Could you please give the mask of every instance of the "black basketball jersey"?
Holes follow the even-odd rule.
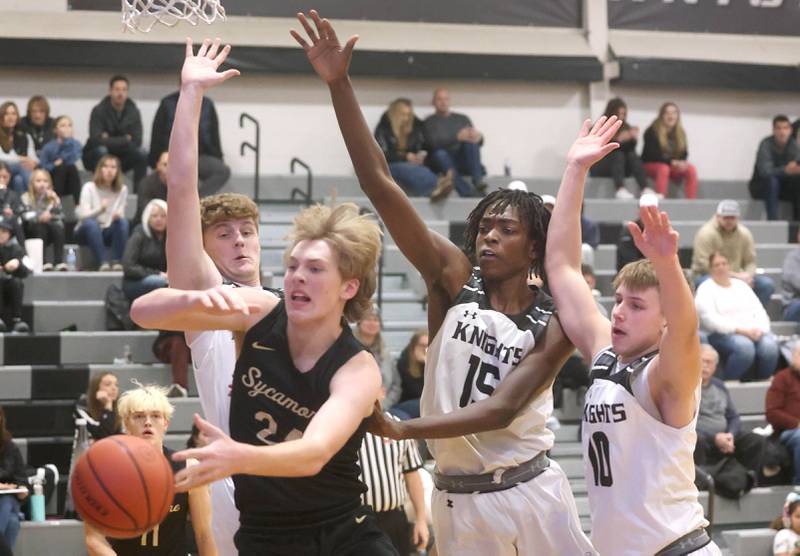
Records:
[[[186,556],[188,552],[186,540],[186,525],[188,509],[188,493],[176,493],[170,506],[169,512],[162,522],[142,536],[131,539],[121,539],[107,538],[109,543],[118,556]],[[163,452],[173,469],[174,473],[184,468],[186,462],[174,462],[171,458],[173,451],[164,447]]]
[[[349,327],[343,321],[341,334],[308,372],[300,372],[294,365],[289,352],[285,303],[281,300],[275,308],[246,334],[235,368],[231,396],[230,426],[231,436],[234,440],[258,446],[265,446],[301,438],[308,424],[330,395],[330,382],[335,373],[355,355],[365,349],[354,337]],[[359,479],[358,452],[366,430],[366,420],[362,424],[316,476],[295,478],[234,475],[235,499],[243,524],[260,524],[275,527],[317,524],[359,506],[361,494],[367,489]]]

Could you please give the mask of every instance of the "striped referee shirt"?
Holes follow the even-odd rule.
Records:
[[[424,465],[418,450],[415,440],[404,440],[398,441],[366,433],[359,452],[359,460],[361,472],[360,478],[368,488],[367,492],[362,495],[362,503],[371,506],[375,512],[391,511],[404,506],[407,492],[405,483],[404,474],[415,471]],[[398,419],[387,413],[387,418]]]

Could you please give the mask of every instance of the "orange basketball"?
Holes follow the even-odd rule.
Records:
[[[79,459],[75,466],[71,480],[71,491],[76,509],[83,519],[108,537],[129,538],[140,536],[161,522],[167,514],[174,495],[173,472],[171,465],[160,451],[143,439],[126,435],[115,435],[96,442]]]

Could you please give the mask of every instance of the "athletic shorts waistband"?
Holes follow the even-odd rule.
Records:
[[[712,540],[705,528],[701,527],[681,537],[658,552],[654,556],[685,556],[702,548],[711,542]]]
[[[499,470],[493,473],[474,475],[444,475],[434,470],[434,483],[437,489],[452,493],[481,493],[494,492],[509,489],[520,483],[526,482],[534,478],[546,470],[550,465],[550,461],[545,452],[541,452],[531,459],[515,467]]]

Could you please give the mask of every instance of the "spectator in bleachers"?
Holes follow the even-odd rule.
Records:
[[[172,382],[168,389],[167,394],[170,398],[188,396],[188,367],[191,362],[191,349],[187,346],[184,334],[180,332],[160,330],[152,348],[155,356],[162,363],[169,364],[171,368]]]
[[[382,150],[394,180],[411,196],[427,196],[434,202],[445,198],[452,192],[454,185],[454,173],[452,169],[438,176],[425,164],[426,152],[423,122],[414,114],[411,100],[399,98],[392,102],[384,113],[375,129],[374,136]]]
[[[777,340],[770,330],[770,321],[768,315],[751,289],[742,281],[732,276],[728,259],[718,251],[709,256],[710,278],[697,287],[695,301],[701,328],[708,336],[708,341],[719,353],[724,361],[723,374],[726,380],[741,379],[755,362],[756,379],[767,379],[775,372],[779,353]]]
[[[616,115],[623,123],[613,140],[621,146],[593,165],[589,173],[593,176],[612,178],[616,189],[615,198],[620,199],[633,199],[634,195],[624,186],[624,179],[628,176],[634,177],[642,193],[655,193],[652,189],[648,187],[646,177],[641,159],[636,152],[636,145],[639,135],[639,128],[628,124],[626,120],[627,114],[627,104],[620,98],[613,98],[608,102],[604,112],[605,117]]]
[[[463,197],[482,196],[487,186],[483,180],[484,174],[481,162],[480,148],[484,140],[483,134],[474,127],[469,117],[463,114],[451,111],[449,90],[441,87],[433,92],[433,105],[436,111],[425,119],[423,126],[426,145],[430,148],[426,162],[436,173],[447,174],[452,171],[456,191]],[[471,177],[471,184],[464,180],[463,175]]]
[[[779,436],[780,441],[792,452],[794,464],[794,485],[800,485],[800,342],[796,342],[792,351],[792,356],[789,366],[776,373],[771,382],[766,395],[766,418],[768,422]]]
[[[411,337],[409,342],[399,355],[397,362],[397,367],[401,380],[402,387],[399,402],[392,407],[391,413],[402,419],[418,418],[420,414],[420,399],[424,383],[425,360],[428,348],[429,338],[427,330],[419,329]]]
[[[199,124],[198,151],[198,188],[200,197],[211,195],[217,192],[228,182],[231,172],[229,167],[224,163],[220,137],[218,116],[213,101],[205,95],[202,101]],[[173,126],[179,93],[178,90],[161,100],[155,115],[152,127],[150,147],[148,162],[151,168],[156,168],[162,153],[168,150],[170,134]]]
[[[81,187],[80,176],[75,164],[80,160],[82,147],[80,142],[73,137],[73,123],[71,117],[62,115],[55,119],[55,137],[43,146],[40,155],[40,166],[51,173],[53,180],[53,188],[59,196],[72,195],[76,205],[79,201]]]
[[[22,313],[24,286],[23,279],[31,273],[23,248],[14,236],[15,223],[3,218],[0,222],[0,332],[4,332],[9,328],[3,318],[11,318],[11,328],[13,332],[24,333],[29,331],[29,325],[22,320]]]
[[[375,305],[372,310],[364,315],[354,328],[353,333],[357,340],[362,343],[375,358],[381,370],[382,381],[385,392],[383,403],[384,409],[389,409],[399,401],[402,389],[400,376],[396,367],[390,351],[385,344],[381,333],[382,325],[379,312]]]
[[[27,103],[26,116],[21,119],[20,124],[20,128],[28,134],[33,139],[35,151],[38,155],[45,144],[54,138],[54,129],[55,123],[52,117],[50,117],[50,105],[46,98],[42,95],[33,95]]]
[[[787,496],[784,505],[782,516],[773,522],[772,527],[778,531],[773,540],[772,547],[772,552],[773,556],[797,556],[800,552],[800,495],[795,492],[790,492]]]
[[[13,222],[15,227],[15,236],[22,246],[25,238],[21,223],[21,216],[24,211],[24,207],[19,196],[9,185],[11,178],[11,173],[6,163],[0,162],[0,218]]]
[[[681,122],[679,108],[674,102],[667,102],[661,106],[658,116],[644,133],[644,144],[642,154],[645,173],[654,181],[657,194],[665,197],[668,192],[669,181],[683,182],[686,197],[690,199],[697,198],[697,174],[695,166],[687,161],[688,153],[688,146],[686,134]]]
[[[167,203],[159,198],[150,201],[143,211],[140,222],[133,231],[126,245],[122,259],[123,273],[123,290],[131,302],[137,298],[155,289],[167,286],[166,242],[167,224]]]
[[[93,375],[90,379],[88,388],[86,393],[81,395],[76,403],[74,410],[74,418],[84,418],[87,422],[87,430],[94,441],[99,440],[108,436],[121,433],[121,426],[118,418],[116,405],[119,393],[117,376],[110,372],[101,372]]]
[[[134,102],[128,97],[129,89],[128,77],[116,75],[110,79],[108,95],[91,110],[89,136],[83,151],[83,162],[86,170],[93,172],[101,160],[108,154],[114,155],[120,160],[123,173],[132,169],[134,173],[134,189],[147,172],[147,155],[141,146],[143,130],[140,112]]]
[[[800,322],[800,245],[798,245],[787,254],[784,260],[782,274],[782,298],[784,311],[783,316],[784,320]],[[800,244],[800,230],[798,229],[797,240]]]
[[[137,209],[133,221],[139,223],[144,209],[151,200],[158,199],[166,201],[167,197],[167,171],[169,155],[165,150],[160,156],[157,162],[154,172],[150,172],[139,184],[137,198]]]
[[[757,474],[763,450],[764,437],[755,433],[741,430],[741,420],[727,388],[722,380],[714,376],[719,362],[719,355],[710,344],[701,344],[702,379],[701,396],[696,428],[697,432],[697,442],[694,454],[695,464],[712,466],[727,456],[732,456],[745,467]]]
[[[0,161],[6,164],[12,176],[10,184],[17,194],[21,195],[26,189],[31,173],[38,163],[33,140],[19,125],[19,113],[16,103],[8,101],[0,105]]]
[[[800,162],[800,150],[796,141],[792,134],[792,128],[788,117],[784,115],[778,115],[773,118],[773,126],[772,135],[765,138],[759,144],[752,176],[749,185],[751,196],[756,199],[764,199],[768,220],[778,220],[778,205],[779,199],[792,201],[794,220],[800,219]]]
[[[23,194],[21,201],[24,207],[23,218],[26,236],[30,238],[41,238],[45,249],[48,245],[52,245],[52,255],[48,256],[42,267],[44,271],[56,270],[65,272],[68,268],[63,259],[63,255],[65,240],[65,230],[62,215],[61,200],[54,190],[50,174],[46,170],[39,168],[32,173],[27,193]]]
[[[19,513],[20,509],[20,501],[25,500],[29,494],[26,467],[21,452],[12,439],[12,434],[7,430],[5,412],[0,405],[0,535],[8,549],[13,549],[20,529]],[[3,494],[2,490],[8,490],[22,488],[25,492],[10,494]]]
[[[749,229],[739,222],[740,210],[738,202],[734,200],[721,200],[717,207],[715,215],[704,224],[695,235],[692,260],[692,270],[696,286],[708,278],[710,255],[718,250],[729,262],[732,276],[747,283],[754,291],[761,303],[766,309],[774,289],[774,282],[770,277],[757,273],[755,241]]]
[[[76,210],[78,221],[75,232],[77,242],[81,245],[89,245],[100,271],[122,270],[122,259],[129,232],[129,225],[125,215],[128,193],[127,186],[122,183],[122,176],[119,159],[113,155],[104,155],[98,163],[94,173],[94,180],[86,183],[81,190],[80,203]],[[112,252],[110,262],[105,246],[111,245]]]

